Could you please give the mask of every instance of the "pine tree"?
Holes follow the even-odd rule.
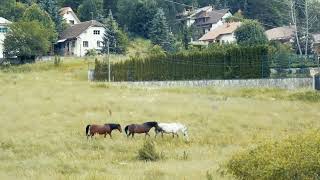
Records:
[[[103,20],[102,7],[102,0],[84,0],[82,4],[79,6],[78,11],[79,16],[81,21],[96,20],[101,21]]]
[[[107,53],[108,49],[108,43],[109,45],[109,51],[110,53],[119,54],[125,53],[128,41],[127,37],[120,29],[118,25],[118,24],[113,17],[112,12],[110,9],[109,14],[105,22],[105,32],[103,40],[104,42],[103,52],[106,53]]]
[[[149,35],[152,42],[157,45],[160,45],[164,50],[169,51],[173,51],[173,44],[174,42],[172,33],[170,33],[167,21],[163,11],[161,8],[159,8],[156,13],[154,18],[152,21],[152,25],[150,31],[150,35]]]
[[[59,9],[56,0],[39,0],[39,2],[38,3],[42,10],[45,10],[51,17],[51,18],[54,22],[55,23],[57,32],[61,32],[63,29],[62,21],[62,17],[59,14]]]
[[[106,13],[106,16],[109,11],[110,10],[115,14],[117,14],[117,0],[103,0],[103,8]]]

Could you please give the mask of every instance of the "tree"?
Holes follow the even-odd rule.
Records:
[[[104,42],[103,52],[106,53],[107,53],[108,49],[109,48],[110,53],[121,54],[125,53],[126,51],[127,45],[128,43],[128,39],[125,33],[119,28],[118,24],[113,17],[112,12],[110,9],[108,17],[105,22],[105,32],[103,40]]]
[[[139,36],[141,36],[145,38],[149,38],[150,29],[152,25],[151,24],[152,19],[153,21],[154,16],[156,13],[156,3],[153,1],[138,1],[133,8],[132,16],[130,21],[128,25],[129,31],[130,31]],[[126,16],[123,18],[127,18],[127,14]],[[126,14],[126,12],[122,12],[125,14]]]
[[[167,23],[166,18],[162,9],[160,8],[159,8],[153,20],[152,21],[152,25],[150,31],[150,38],[153,43],[157,45],[160,45],[164,50],[169,51],[173,51],[173,36],[171,32],[170,34],[169,28]]]
[[[102,21],[103,19],[102,1],[103,0],[84,0],[82,4],[79,6],[78,11],[79,17],[81,21],[95,20]]]
[[[3,3],[1,0],[0,11],[0,17],[2,17],[8,19],[12,21],[16,21],[20,19],[26,8],[26,5],[22,3],[18,2],[16,4],[15,0],[5,0]]]
[[[83,1],[84,0],[58,0],[58,2],[61,8],[62,7],[71,7],[77,14],[77,9],[81,4]]]
[[[62,18],[59,13],[59,9],[56,0],[39,0],[39,2],[38,3],[42,10],[46,11],[50,16],[51,18],[54,22],[55,23],[57,32],[62,32],[63,28],[62,21],[63,23]]]
[[[37,21],[46,29],[47,33],[46,32],[46,37],[48,37],[51,42],[55,42],[57,39],[57,34],[55,30],[55,25],[50,16],[47,12],[42,10],[38,5],[34,3],[28,8],[26,10],[23,15],[23,21],[27,22],[30,21]]]
[[[106,13],[106,16],[108,15],[107,12],[108,13],[110,9],[114,14],[117,14],[117,0],[103,0],[103,8]]]
[[[40,56],[45,54],[49,51],[50,47],[50,42],[47,35],[47,30],[40,22],[36,21],[28,21],[24,22],[20,21],[10,24],[10,31],[8,32],[4,41],[4,47],[6,54],[6,56],[10,57],[15,56],[19,57],[23,64],[26,59],[33,59],[37,56]]]
[[[235,32],[235,36],[237,40],[238,44],[243,45],[249,45],[266,44],[268,41],[267,37],[266,37],[264,28],[261,25],[258,21],[252,20],[246,20],[246,21],[242,23],[242,24]]]

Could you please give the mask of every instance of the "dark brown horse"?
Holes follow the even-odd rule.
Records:
[[[158,123],[156,122],[145,122],[147,123],[139,124],[132,124],[125,127],[125,132],[127,135],[128,138],[131,135],[133,139],[135,133],[142,134],[140,133],[145,133],[145,136],[151,136],[148,134],[151,128],[156,127],[154,128],[158,127]]]
[[[96,125],[92,124],[94,125],[87,125],[86,128],[86,133],[87,139],[90,135],[91,137],[91,138],[96,134],[104,135],[105,138],[108,133],[111,139],[112,137],[112,135],[111,134],[114,129],[118,129],[120,133],[122,133],[122,129],[120,125],[121,124],[108,124],[100,125]]]

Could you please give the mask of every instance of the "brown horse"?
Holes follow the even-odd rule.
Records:
[[[145,133],[145,136],[151,136],[148,134],[151,128],[156,127],[154,128],[158,127],[158,123],[156,122],[145,122],[147,123],[139,124],[132,124],[125,127],[125,132],[127,135],[128,138],[131,134],[133,139],[135,133],[142,134],[140,133]],[[129,130],[129,134],[128,132]]]
[[[120,133],[122,133],[122,129],[120,125],[121,124],[108,124],[100,125],[96,125],[92,124],[94,125],[87,125],[86,128],[86,133],[87,139],[90,135],[91,137],[92,138],[95,134],[99,134],[102,135],[103,133],[105,138],[108,133],[111,139],[112,137],[112,135],[111,134],[114,129],[118,129]]]

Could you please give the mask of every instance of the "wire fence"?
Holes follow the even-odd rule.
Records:
[[[275,54],[273,55],[249,56],[244,58],[240,58],[235,60],[230,60],[230,57],[225,56],[214,61],[210,61],[209,58],[205,58],[201,59],[191,58],[187,60],[172,56],[165,58],[160,58],[154,61],[147,61],[139,59],[115,63],[111,64],[110,72],[112,81],[156,81],[179,80],[204,80],[227,79],[251,79],[274,78],[300,78],[311,77],[310,71],[319,68],[318,72],[320,72],[318,56],[310,56],[308,57],[289,54]],[[95,65],[94,79],[100,81],[104,81],[108,79],[108,69],[104,62]]]

